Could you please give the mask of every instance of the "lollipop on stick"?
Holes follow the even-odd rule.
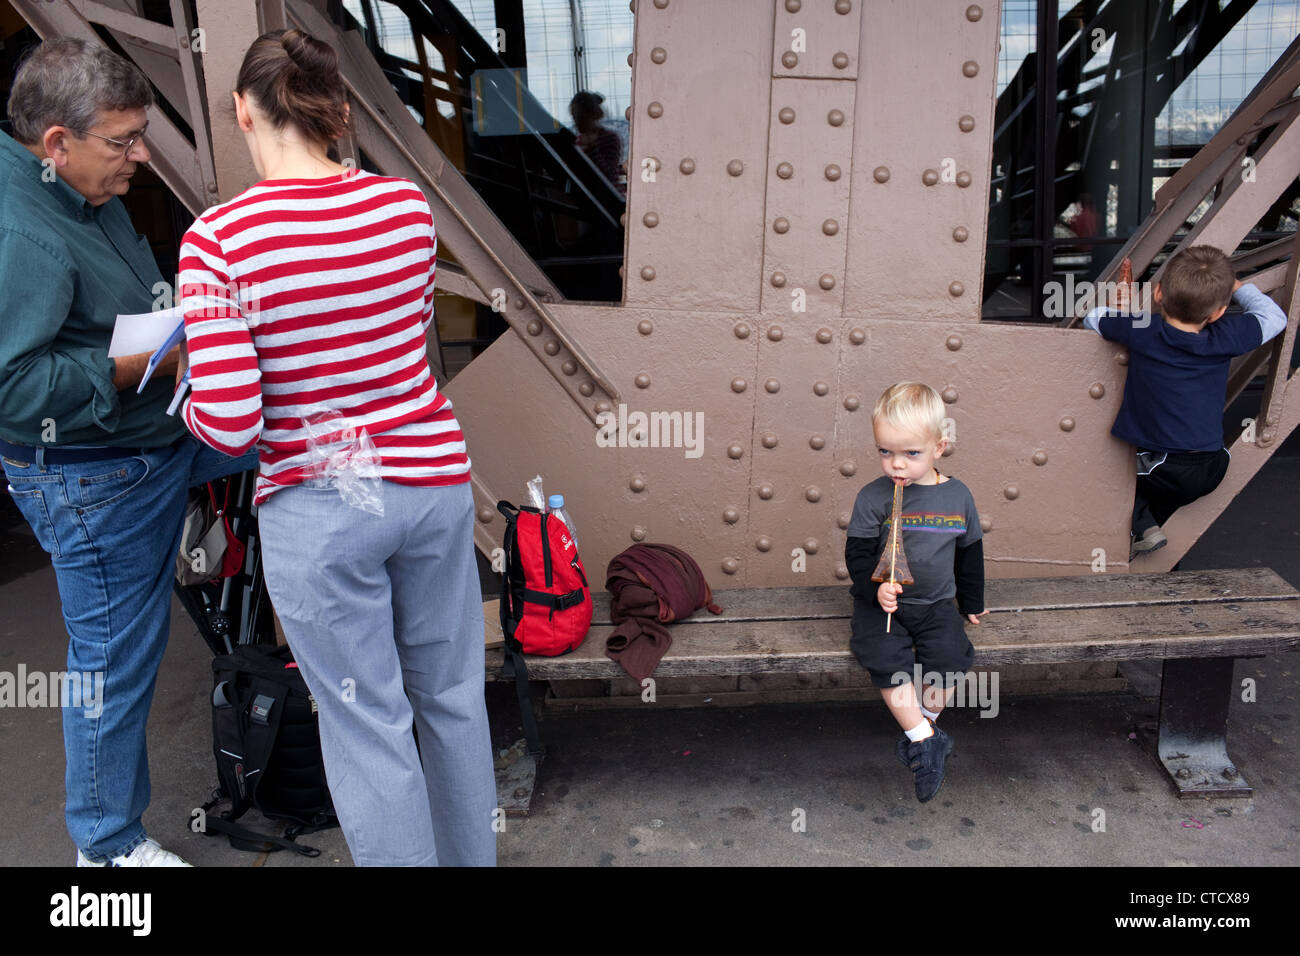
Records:
[[[903,484],[895,483],[889,539],[871,579],[879,582],[898,583],[909,585],[914,584],[904,551],[901,536],[901,517],[903,490]],[[887,634],[892,627],[892,611],[887,616]]]
[[[1133,302],[1133,271],[1131,259],[1126,257],[1122,261],[1118,276],[1116,295],[1116,309],[1122,313],[1131,313]]]

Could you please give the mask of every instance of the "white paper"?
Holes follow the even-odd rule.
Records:
[[[184,319],[184,309],[179,307],[142,314],[126,315],[121,314],[116,317],[114,329],[108,352],[108,357],[114,357],[154,352]]]

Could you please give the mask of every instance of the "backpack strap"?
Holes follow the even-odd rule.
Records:
[[[506,528],[503,540],[505,562],[499,606],[502,631],[505,642],[503,674],[506,679],[514,679],[529,754],[540,759],[544,753],[529,693],[527,668],[522,651],[522,643],[514,636],[523,614],[521,602],[530,592],[523,587],[522,569],[518,567],[515,556],[518,549],[517,534],[517,519],[520,510],[503,499],[498,504],[498,511],[506,518]],[[518,589],[514,586],[517,577]],[[520,600],[514,599],[518,593]],[[545,595],[548,599],[555,596]]]

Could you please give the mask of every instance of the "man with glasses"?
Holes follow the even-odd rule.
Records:
[[[188,487],[256,465],[256,457],[229,459],[192,440],[179,419],[165,415],[175,384],[177,354],[171,355],[139,395],[149,354],[108,358],[107,351],[116,315],[150,312],[162,279],[146,238],[137,234],[121,201],[138,166],[151,158],[143,138],[154,95],[138,69],[104,48],[66,37],[41,43],[21,64],[7,105],[14,136],[0,135],[0,285],[5,297],[3,333],[0,337],[0,454],[13,498],[54,564],[68,636],[67,673],[85,689],[99,688],[94,707],[64,706],[66,824],[78,850],[78,866],[186,866],[183,860],[146,836],[141,819],[150,799],[145,725],[168,632],[172,581]]]

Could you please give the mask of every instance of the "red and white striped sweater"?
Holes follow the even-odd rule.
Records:
[[[468,481],[470,465],[463,437],[449,400],[438,391],[426,359],[425,334],[432,320],[437,238],[427,200],[408,180],[359,172],[345,178],[264,181],[200,216],[182,239],[179,268],[193,391],[182,407],[184,420],[196,437],[217,450],[237,456],[257,444],[261,463],[255,501],[260,504],[279,488],[293,486],[310,476],[304,413],[323,405],[346,416],[359,432],[364,427],[382,457],[380,473],[385,480],[414,485],[449,485]]]

